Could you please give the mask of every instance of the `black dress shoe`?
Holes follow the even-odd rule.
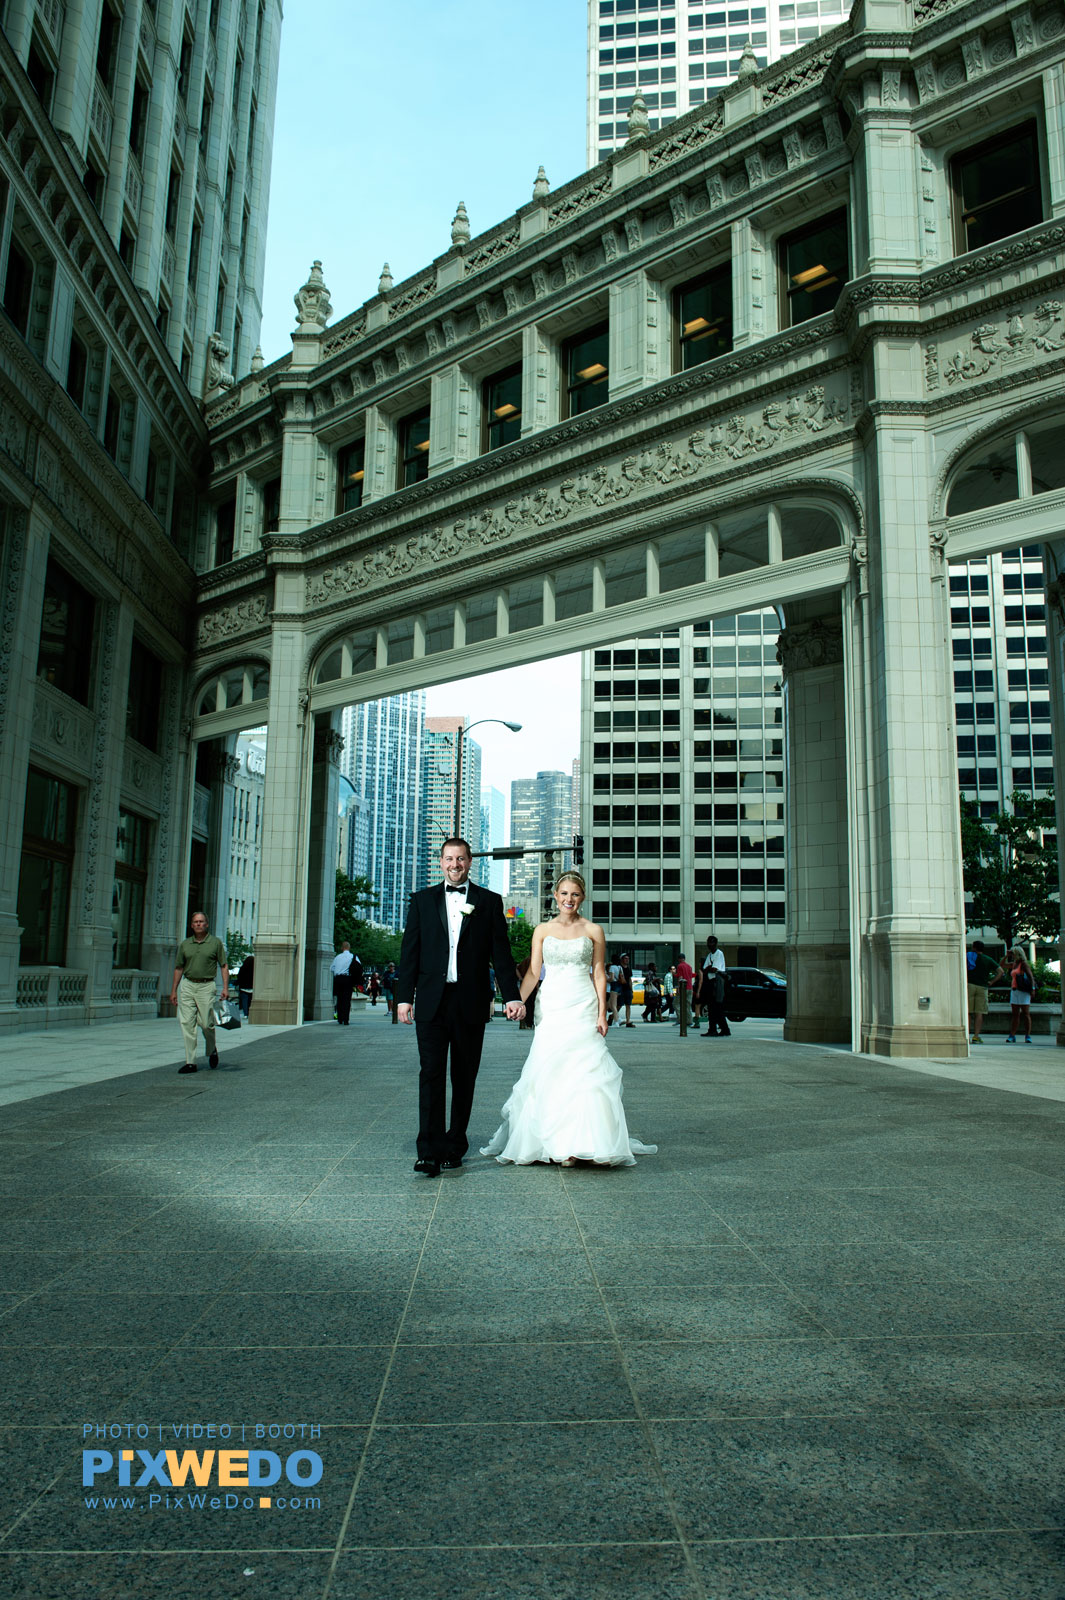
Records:
[[[442,1170],[453,1170],[460,1169],[463,1165],[463,1157],[459,1156],[449,1156],[441,1159],[440,1166]]]
[[[217,1069],[219,1066],[219,1057],[217,1051],[210,1053],[208,1060],[208,1064],[211,1069]]]
[[[423,1174],[428,1178],[435,1178],[439,1176],[441,1169],[440,1163],[432,1160],[417,1160],[414,1165],[414,1171]]]
[[[179,1074],[194,1073],[197,1071],[197,1065],[194,1063],[185,1063],[179,1070]]]

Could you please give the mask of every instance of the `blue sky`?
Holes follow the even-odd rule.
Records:
[[[539,163],[555,188],[585,168],[586,0],[544,0],[537,5],[501,4],[496,0],[414,0],[404,5],[328,0],[314,6],[290,0],[284,17],[270,199],[262,347],[267,363],[286,353],[295,320],[292,298],[315,259],[321,259],[337,321],[376,293],[381,264],[388,259],[397,284],[449,249],[451,222],[459,199],[465,201],[474,235],[502,220],[529,199]]]
[[[262,347],[267,363],[288,352],[295,321],[293,298],[315,259],[321,259],[336,322],[375,294],[382,263],[389,261],[396,284],[450,248],[450,225],[459,199],[466,203],[474,236],[502,220],[529,199],[539,164],[558,188],[585,168],[586,0],[544,0],[537,5],[501,4],[496,0],[415,0],[403,6],[324,0],[314,7],[289,0],[283,23],[268,232]],[[568,767],[579,748],[579,657],[433,688],[428,697],[429,713],[508,718],[524,723],[521,736],[488,726],[474,735],[484,747],[484,780],[509,794],[511,778]]]

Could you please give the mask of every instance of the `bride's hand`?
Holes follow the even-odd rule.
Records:
[[[608,1026],[605,1013],[600,1015],[597,1024],[597,1032],[605,1038],[607,1036]]]

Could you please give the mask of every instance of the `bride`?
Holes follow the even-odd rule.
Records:
[[[558,916],[534,930],[529,969],[521,985],[522,1001],[533,992],[543,965],[547,971],[536,1003],[534,1040],[521,1075],[503,1109],[501,1126],[481,1153],[504,1163],[552,1162],[571,1167],[579,1160],[606,1166],[632,1166],[635,1154],[654,1154],[658,1146],[644,1145],[629,1137],[622,1101],[622,1072],[607,1049],[605,940],[602,928],[580,916],[586,885],[579,873],[567,872],[554,885]]]

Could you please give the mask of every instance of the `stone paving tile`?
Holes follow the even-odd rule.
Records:
[[[208,1343],[212,1348],[291,1347],[320,1348],[336,1346],[391,1344],[396,1336],[407,1298],[403,1291],[299,1291],[284,1293],[237,1293],[230,1284],[188,1328],[186,1343]]]
[[[712,1600],[933,1600],[1060,1600],[1065,1591],[1065,1554],[1034,1537],[1008,1532],[862,1538],[781,1540],[692,1545],[693,1561]]]
[[[0,1423],[17,1423],[35,1426],[76,1422],[108,1414],[130,1390],[134,1384],[151,1371],[159,1356],[158,1349],[116,1346],[108,1348],[43,1348],[21,1345],[0,1345]]]
[[[250,1252],[216,1251],[172,1252],[164,1256],[148,1250],[132,1251],[105,1250],[81,1257],[50,1285],[51,1292],[73,1295],[131,1292],[215,1294],[239,1275],[252,1258]]]
[[[170,1348],[180,1337],[185,1328],[201,1319],[205,1303],[202,1295],[140,1292],[72,1293],[49,1289],[40,1291],[22,1305],[17,1319],[5,1319],[0,1325],[0,1344],[7,1346],[107,1348],[122,1342],[130,1346]]]
[[[506,1422],[635,1420],[635,1405],[618,1349],[613,1343],[539,1344],[510,1342],[472,1346],[400,1345],[391,1366],[380,1412],[381,1424],[440,1422],[479,1425]],[[455,1383],[455,1373],[461,1369],[462,1383]]]
[[[871,1374],[858,1349],[842,1341],[819,1338],[776,1339],[723,1340],[714,1344],[673,1342],[630,1345],[625,1352],[628,1372],[645,1416],[677,1419],[786,1417],[796,1415],[860,1415],[898,1405],[890,1387]]]
[[[552,1290],[570,1285],[590,1288],[595,1280],[588,1256],[574,1236],[570,1245],[526,1247],[519,1242],[511,1245],[504,1251],[483,1246],[439,1245],[437,1229],[429,1233],[418,1267],[418,1287],[425,1290],[470,1288],[498,1290],[508,1285],[523,1290]]]
[[[926,1413],[923,1419],[928,1432],[940,1449],[986,1492],[1009,1521],[1026,1528],[1065,1529],[1065,1471],[1062,1460],[1062,1442],[1065,1437],[1065,1406],[1059,1409],[970,1412]]]
[[[307,1422],[321,1424],[365,1425],[371,1420],[387,1366],[388,1350],[385,1346],[329,1347],[324,1350],[280,1348],[214,1348],[191,1340],[123,1389],[127,1406],[154,1418],[179,1421],[209,1418],[268,1423]]]
[[[677,1543],[607,1545],[598,1543],[593,1546],[535,1545],[529,1548],[396,1550],[345,1550],[340,1559],[330,1600],[368,1600],[372,1596],[393,1596],[409,1600],[502,1600],[703,1600],[702,1589],[694,1582]]]
[[[1002,1524],[996,1505],[932,1445],[918,1427],[891,1415],[864,1417],[809,1417],[737,1422],[655,1422],[651,1428],[683,1528],[691,1539],[845,1535],[992,1529]]]
[[[205,1554],[184,1549],[179,1556],[154,1552],[149,1560],[140,1554],[108,1553],[19,1554],[0,1551],[0,1591],[7,1600],[111,1600],[223,1600],[238,1600],[246,1594],[250,1600],[321,1600],[333,1551],[287,1553],[256,1548]]]
[[[452,1290],[414,1288],[403,1326],[400,1342],[407,1344],[481,1345],[485,1343],[521,1341],[581,1343],[610,1337],[610,1328],[600,1295],[593,1287],[568,1286],[564,1294],[544,1293],[542,1289],[499,1288],[489,1283]]]
[[[1065,1340],[1060,1335],[1021,1333],[996,1336],[975,1334],[936,1338],[865,1339],[853,1342],[855,1350],[876,1379],[890,1387],[901,1404],[918,1408],[952,1405],[966,1407],[1065,1404]]]
[[[476,1428],[388,1428],[375,1431],[345,1543],[348,1548],[359,1545],[431,1545],[649,1542],[674,1539],[675,1532],[652,1456],[638,1426],[623,1423],[537,1424],[523,1426],[487,1424]]]
[[[283,1251],[267,1248],[249,1258],[240,1275],[229,1283],[228,1288],[239,1293],[276,1293],[375,1292],[409,1288],[419,1264],[419,1250],[417,1245],[390,1250],[373,1248],[321,1250],[308,1249]]]

